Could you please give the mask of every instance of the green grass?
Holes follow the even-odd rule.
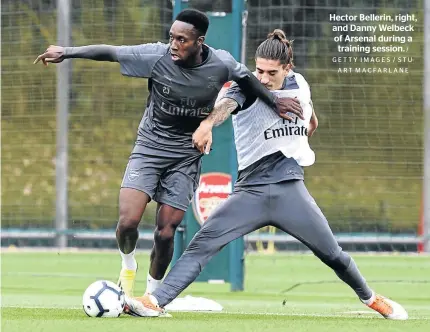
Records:
[[[116,281],[119,264],[118,254],[113,253],[19,253],[6,252],[2,254],[2,302],[2,331],[50,331],[55,332],[88,331],[95,332],[110,331],[114,332],[125,331],[232,331],[236,332],[261,331],[382,331],[430,331],[430,256],[385,256],[353,255],[373,289],[403,304],[409,312],[411,320],[404,322],[386,321],[359,302],[352,291],[338,280],[334,273],[311,255],[249,255],[246,259],[245,292],[229,293],[229,285],[210,285],[206,283],[195,283],[184,293],[214,299],[223,305],[224,313],[173,313],[172,319],[144,319],[122,316],[118,319],[96,319],[86,317],[80,307],[83,291],[93,280],[104,279]],[[148,258],[147,254],[140,254],[139,261],[141,268],[137,283],[137,294],[144,291]],[[288,292],[284,291],[296,284],[300,284]]]

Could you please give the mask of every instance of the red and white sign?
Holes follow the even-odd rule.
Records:
[[[232,179],[231,175],[224,173],[207,173],[201,175],[199,186],[196,192],[192,203],[194,214],[198,222],[202,225],[207,219],[217,206],[225,200],[229,196],[232,191]]]

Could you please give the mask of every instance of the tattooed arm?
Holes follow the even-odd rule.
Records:
[[[192,137],[193,141],[193,145],[202,153],[209,154],[210,149],[212,144],[212,128],[221,124],[226,120],[227,120],[231,113],[234,112],[239,105],[235,100],[228,98],[223,98],[215,104],[214,108],[210,114],[206,119],[202,121],[200,125],[194,133]]]
[[[213,110],[209,115],[204,121],[208,121],[208,122],[212,123],[212,126],[217,126],[221,124],[226,120],[227,120],[232,112],[234,112],[239,105],[238,104],[235,100],[228,98],[223,98],[218,102],[216,103]]]

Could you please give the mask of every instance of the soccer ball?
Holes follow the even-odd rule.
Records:
[[[90,317],[119,317],[123,311],[125,304],[125,298],[123,290],[111,281],[101,280],[93,283],[85,290],[83,297],[83,311]]]

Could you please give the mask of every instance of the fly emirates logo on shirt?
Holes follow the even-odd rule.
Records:
[[[269,140],[289,136],[308,136],[308,131],[303,122],[299,121],[299,117],[295,117],[292,121],[290,120],[281,119],[282,121],[277,122],[276,127],[272,126],[264,131],[264,136],[265,140]]]
[[[165,101],[160,101],[160,106],[161,110],[169,114],[177,116],[202,117],[208,116],[214,105],[206,105],[201,107],[197,107],[197,100],[193,98],[186,97],[180,99],[180,105],[171,104]]]

